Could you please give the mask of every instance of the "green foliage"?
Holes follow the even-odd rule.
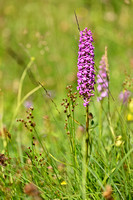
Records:
[[[115,199],[128,199],[132,200],[133,194],[133,138],[132,133],[133,127],[132,106],[122,105],[118,98],[118,94],[125,87],[123,83],[125,77],[128,88],[132,93],[132,72],[133,64],[132,53],[133,40],[132,36],[133,30],[132,24],[133,12],[132,3],[127,0],[123,1],[107,0],[70,0],[66,1],[56,0],[21,1],[0,0],[0,26],[1,32],[0,45],[0,80],[1,84],[0,89],[0,199],[76,199],[84,199],[84,192],[87,199],[94,199],[99,200],[104,199],[103,194],[109,184],[112,188],[110,195]],[[98,66],[105,47],[108,46],[108,58],[110,77],[110,89],[109,108],[107,99],[101,104],[96,101],[97,91],[95,91],[95,96],[89,107],[89,111],[93,114],[89,124],[90,146],[87,167],[84,161],[83,155],[85,130],[85,111],[82,100],[76,93],[76,88],[77,58],[79,34],[74,14],[74,9],[77,14],[81,30],[86,27],[92,30],[95,42],[95,58],[96,66]],[[84,183],[84,174],[83,169],[87,169],[87,178]],[[130,121],[126,120],[130,110]],[[65,86],[71,84],[67,89],[66,93]],[[30,108],[26,108],[27,104],[31,104]]]

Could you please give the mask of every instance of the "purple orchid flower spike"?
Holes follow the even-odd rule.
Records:
[[[122,103],[126,105],[128,102],[130,95],[131,97],[131,92],[127,90],[125,90],[121,92],[119,96],[119,98],[122,102]]]
[[[106,68],[105,57],[103,54],[101,61],[100,60],[99,73],[97,76],[97,85],[98,83],[97,89],[99,94],[99,98],[98,96],[97,100],[100,101],[104,98],[108,96],[108,81]]]
[[[79,47],[78,58],[78,71],[77,75],[78,79],[78,83],[77,90],[79,90],[79,94],[83,97],[84,101],[84,104],[82,104],[86,107],[89,104],[91,96],[94,96],[94,88],[95,80],[94,59],[94,46],[92,45],[93,39],[91,31],[86,28],[82,31],[80,31]]]

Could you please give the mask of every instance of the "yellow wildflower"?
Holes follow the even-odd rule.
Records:
[[[64,180],[63,182],[62,180],[61,185],[67,185],[67,184]]]
[[[127,119],[129,121],[133,121],[133,114],[129,113],[128,112]]]

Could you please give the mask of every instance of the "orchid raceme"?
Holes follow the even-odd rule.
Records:
[[[119,96],[120,101],[121,100],[123,104],[127,104],[130,96],[131,96],[131,92],[127,90],[125,90],[121,92]]]
[[[94,59],[94,46],[92,45],[93,39],[91,31],[86,28],[82,31],[80,31],[79,47],[78,58],[78,74],[77,72],[78,81],[77,79],[78,85],[77,90],[79,90],[79,94],[83,97],[84,101],[84,104],[82,104],[86,107],[89,104],[91,96],[94,96],[94,88],[95,80]]]
[[[100,101],[107,96],[108,96],[108,81],[106,67],[105,59],[105,55],[103,55],[101,61],[100,60],[99,70],[99,74],[97,76],[97,85],[98,83],[97,89],[99,94],[99,98],[98,96],[97,100]]]

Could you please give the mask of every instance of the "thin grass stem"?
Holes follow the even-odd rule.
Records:
[[[103,125],[102,120],[102,103],[103,101],[100,102],[99,115],[99,130],[100,140],[102,136],[102,129]]]

